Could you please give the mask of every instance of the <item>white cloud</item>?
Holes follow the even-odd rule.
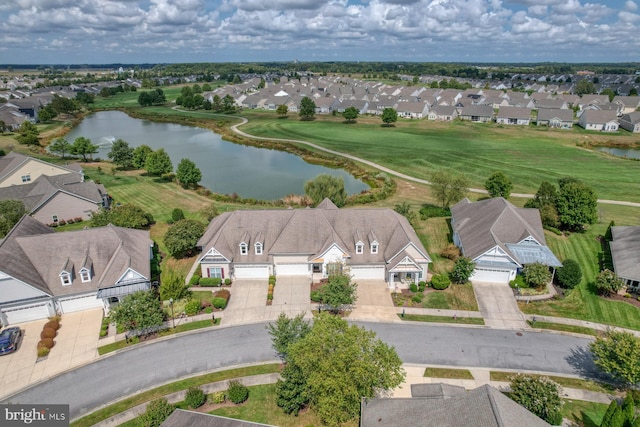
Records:
[[[624,5],[624,10],[632,12],[635,12],[638,8],[638,7],[635,2],[631,1],[632,0],[627,0]]]

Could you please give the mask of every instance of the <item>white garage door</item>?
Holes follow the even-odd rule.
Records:
[[[50,314],[46,301],[45,303],[32,304],[8,309],[3,309],[3,312],[6,316],[8,324],[13,324],[37,320],[49,318]]]
[[[350,272],[354,280],[355,279],[376,279],[385,280],[385,269],[383,265],[379,267],[351,267]]]
[[[302,264],[298,263],[299,264],[280,264],[276,265],[276,275],[288,276],[295,275],[309,275],[309,264],[303,263]]]
[[[237,279],[268,279],[269,274],[269,270],[268,266],[260,265],[249,265],[237,266],[237,264],[234,268],[234,277]]]
[[[92,295],[77,296],[72,298],[68,298],[59,300],[62,313],[69,313],[94,308],[103,308],[103,303],[101,299],[96,298],[96,294],[90,294]]]
[[[509,283],[510,272],[509,270],[505,270],[479,269],[476,268],[470,280],[480,282]]]

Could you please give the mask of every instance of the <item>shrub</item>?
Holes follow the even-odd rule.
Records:
[[[559,283],[563,288],[572,289],[579,284],[582,278],[582,272],[579,264],[575,260],[571,259],[567,259],[563,261],[563,266],[557,269],[557,273],[556,276]]]
[[[50,349],[46,347],[42,346],[38,346],[37,349],[37,357],[45,357],[49,355]]]
[[[318,291],[313,291],[310,293],[310,297],[311,301],[316,302],[321,302],[322,298],[322,296],[320,292]]]
[[[202,278],[194,275],[189,281],[189,286],[194,286],[199,285],[199,283]]]
[[[42,327],[45,328],[51,328],[57,331],[60,328],[60,324],[58,320],[54,319],[50,320]]]
[[[37,347],[45,347],[49,349],[53,348],[55,344],[54,340],[51,338],[44,338],[40,341],[38,342]]]
[[[268,293],[267,295],[267,299],[268,301],[272,301],[273,299],[273,293]]]
[[[196,387],[192,387],[188,389],[188,390],[185,396],[184,402],[189,408],[195,409],[201,406],[205,403],[206,399],[206,395],[200,388]]]
[[[460,251],[458,247],[453,244],[448,244],[439,254],[443,257],[454,261],[458,259],[460,255]]]
[[[230,296],[231,295],[229,291],[225,289],[222,289],[215,292],[214,297],[221,298],[225,299],[227,302],[228,303]]]
[[[419,292],[423,292],[426,288],[426,282],[424,281],[420,281],[418,284],[418,288]]]
[[[220,286],[222,282],[222,279],[218,278],[200,278],[199,283],[199,285],[205,287],[209,287]]]
[[[62,219],[58,221],[58,225],[61,226],[62,226],[66,225],[66,221]]]
[[[541,288],[545,286],[551,279],[551,274],[548,266],[540,263],[533,263],[525,265],[523,272],[525,281],[529,286],[537,288]]]
[[[416,283],[411,283],[409,286],[409,290],[414,293],[417,293],[418,291],[418,285],[414,284]]]
[[[423,295],[421,294],[417,294],[412,297],[412,301],[415,303],[421,303],[423,298]]]
[[[218,309],[223,309],[226,307],[227,303],[227,301],[223,298],[213,298],[213,306]]]
[[[56,330],[54,328],[48,327],[44,327],[41,333],[41,339],[50,338],[55,338],[55,337],[57,334]]]
[[[218,392],[214,392],[211,399],[212,403],[216,404],[220,404],[225,402],[226,398],[224,392],[220,391]]]
[[[274,276],[270,276],[268,280],[268,284],[273,285],[275,286],[276,280]]]
[[[449,286],[451,282],[447,274],[438,274],[437,275],[433,275],[431,282],[432,287],[437,290],[443,290],[449,287]]]
[[[466,257],[461,257],[457,259],[453,269],[450,275],[454,283],[460,284],[464,284],[468,282],[475,268],[475,263],[470,258]]]
[[[166,398],[158,398],[149,403],[144,414],[138,418],[138,425],[142,427],[159,427],[171,414],[174,411],[175,407],[169,403]]]
[[[451,216],[450,207],[442,207],[429,204],[424,204],[419,211],[420,217],[422,220],[426,220],[430,218],[441,217],[446,217]]]
[[[248,388],[238,381],[234,380],[229,382],[229,386],[227,392],[227,396],[234,404],[238,404],[242,403],[247,400],[249,396],[249,392]]]
[[[515,287],[522,288],[528,288],[529,286],[525,281],[523,276],[522,274],[518,274],[515,279],[510,281],[509,283],[512,288],[517,288]]]
[[[185,313],[190,316],[197,314],[200,310],[201,306],[199,300],[192,300],[185,304]]]
[[[224,281],[224,285],[227,286],[231,285],[232,282],[230,278],[225,278]]]
[[[174,210],[173,208],[171,219],[172,217],[173,222],[176,222],[181,220],[185,218],[184,213],[181,209],[177,208],[175,208]]]

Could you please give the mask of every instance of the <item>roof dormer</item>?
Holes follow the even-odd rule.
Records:
[[[245,232],[242,237],[242,239],[239,245],[240,250],[240,254],[244,256],[248,255],[248,249],[250,241],[250,237],[248,232],[245,231]]]
[[[61,282],[63,286],[71,285],[73,280],[73,265],[69,258],[68,257],[59,275]]]
[[[79,271],[80,276],[82,283],[90,282],[92,278],[92,261],[90,257],[86,256]]]
[[[370,253],[373,254],[378,254],[379,250],[379,244],[377,239],[373,231],[369,231],[368,238],[370,246]]]
[[[357,254],[363,254],[364,248],[364,243],[362,239],[358,230],[356,230],[354,234],[355,248],[356,255]]]

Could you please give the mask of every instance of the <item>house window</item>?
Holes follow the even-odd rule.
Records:
[[[83,283],[90,282],[91,280],[91,274],[89,270],[87,269],[82,269],[81,271],[80,269],[81,280]]]
[[[213,278],[224,278],[223,269],[222,267],[210,267],[206,270],[208,270],[208,277]]]
[[[315,273],[322,273],[322,264],[318,263],[314,263],[312,266],[312,272]]]
[[[377,243],[373,243],[371,246],[371,254],[377,254],[378,252],[378,245]]]
[[[363,244],[359,243],[357,244],[356,245],[356,254],[362,254],[363,252]]]
[[[248,253],[248,249],[246,244],[245,243],[241,243],[240,246],[240,254],[243,255],[247,255]]]
[[[263,251],[263,247],[261,243],[256,243],[255,246],[255,254],[258,255],[262,255]]]
[[[52,219],[54,223],[58,223],[59,220],[57,215],[52,215]]]
[[[25,175],[21,176],[21,179],[23,183],[26,183],[31,181],[31,179],[30,174]]]
[[[66,272],[64,272],[60,274],[61,281],[63,286],[70,285],[71,283],[71,277],[70,273]]]

